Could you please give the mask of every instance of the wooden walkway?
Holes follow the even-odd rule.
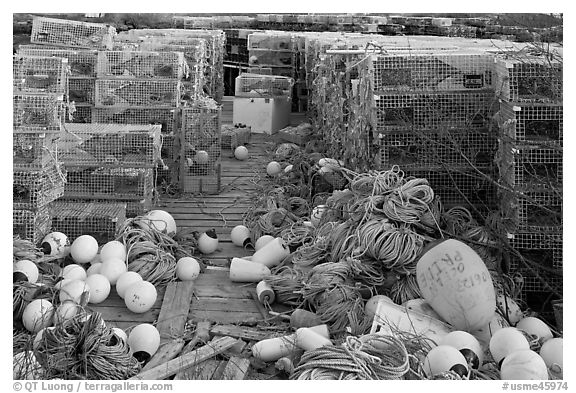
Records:
[[[266,173],[266,167],[276,143],[275,137],[264,134],[252,134],[250,142],[246,145],[250,154],[250,158],[242,162],[235,159],[232,151],[222,149],[222,163],[221,192],[216,195],[196,195],[186,194],[178,198],[170,198],[162,197],[155,207],[169,212],[175,219],[179,230],[192,230],[201,232],[214,228],[218,236],[219,246],[215,253],[204,256],[208,268],[193,282],[174,282],[158,290],[158,299],[151,310],[140,315],[129,311],[114,290],[106,301],[98,305],[90,305],[92,310],[100,312],[108,325],[126,329],[141,323],[156,323],[161,335],[162,342],[166,343],[184,335],[188,321],[195,325],[199,322],[206,321],[213,325],[223,325],[238,324],[246,326],[253,326],[264,319],[261,306],[254,300],[251,291],[255,292],[255,284],[232,283],[229,279],[229,265],[232,257],[250,256],[253,252],[234,245],[231,241],[230,232],[235,226],[243,223],[243,215],[252,203],[251,199],[256,189],[256,181]],[[231,116],[227,117],[232,110],[224,102],[224,122],[231,122]],[[302,116],[294,116],[293,125],[303,121]]]

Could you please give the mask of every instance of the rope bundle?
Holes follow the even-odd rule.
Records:
[[[387,196],[381,210],[389,218],[399,222],[410,224],[419,222],[421,217],[430,210],[428,206],[434,199],[434,193],[427,180],[419,178],[409,180],[404,184],[396,188]]]
[[[273,268],[272,275],[266,276],[265,280],[273,290],[276,296],[276,301],[283,304],[298,307],[302,304],[304,300],[301,291],[303,287],[303,275],[299,270],[291,268],[287,266]]]
[[[285,228],[280,234],[280,237],[285,241],[288,246],[294,246],[292,247],[300,246],[306,244],[310,244],[314,241],[313,232],[313,228],[305,225],[300,221],[292,223],[289,228]]]
[[[347,337],[345,343],[339,346],[327,346],[314,350],[305,352],[290,378],[303,380],[320,379],[343,380],[395,380],[402,379],[409,369],[409,356],[403,343],[395,337],[374,334],[358,338],[351,336]]]

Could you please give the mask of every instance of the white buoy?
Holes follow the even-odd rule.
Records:
[[[241,258],[233,258],[231,262],[229,273],[230,280],[233,282],[258,282],[262,280],[271,274],[270,269],[264,265],[260,263],[246,260]]]
[[[283,239],[278,237],[273,240],[269,242],[259,250],[254,253],[252,257],[252,261],[260,263],[270,268],[277,265],[285,258],[290,255],[290,251],[288,247]]]

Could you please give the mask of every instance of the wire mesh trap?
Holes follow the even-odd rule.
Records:
[[[92,118],[93,106],[84,106],[78,105],[77,107],[75,104],[72,111],[69,107],[66,108],[66,112],[65,123],[92,123]]]
[[[181,90],[181,83],[177,80],[134,80],[96,79],[96,93],[95,106],[104,108],[109,107],[175,107],[179,106]]]
[[[72,124],[65,124],[63,134],[59,141],[60,160],[69,166],[132,167],[138,167],[143,168],[154,167],[160,159],[161,141],[161,125],[135,125],[113,124]]]
[[[563,105],[559,104],[535,103],[536,104],[522,103],[524,104],[511,103],[502,101],[500,103],[499,110],[496,116],[502,136],[515,141],[526,141],[557,144],[563,140]]]
[[[295,49],[294,41],[292,35],[284,33],[260,32],[254,32],[249,34],[247,38],[248,48],[253,49],[265,49],[277,51],[291,51]]]
[[[26,209],[31,210],[40,208],[57,199],[64,194],[64,185],[66,181],[66,171],[62,165],[55,164],[41,170],[28,171],[21,171],[15,170],[13,173],[13,209]]]
[[[115,239],[116,232],[122,225],[126,218],[126,203],[106,202],[82,202],[56,201],[49,205],[50,212],[52,217],[52,231],[57,231],[66,234],[71,243],[76,238],[82,235],[87,234],[93,236],[98,242],[98,244],[104,244]]]
[[[24,132],[28,131],[33,132],[41,131],[48,132],[59,132],[64,118],[64,104],[62,100],[63,96],[47,95],[29,95],[13,94],[13,126],[19,132]]]
[[[96,67],[98,56],[97,50],[81,49],[74,50],[70,49],[48,49],[44,46],[34,45],[20,45],[18,51],[18,55],[29,56],[54,57],[65,58],[68,60],[69,77],[96,77]]]
[[[226,125],[221,125],[221,147],[224,149],[229,149],[233,151],[239,146],[247,144],[249,142],[251,135],[251,126]]]
[[[145,109],[139,108],[128,108],[122,109],[114,108],[92,108],[92,123],[104,123],[127,124],[157,124],[161,125],[161,130],[162,134],[171,133],[177,129],[176,122],[177,108],[149,108]]]
[[[547,231],[557,231],[562,229],[562,210],[563,206],[561,194],[551,192],[545,192],[525,191],[523,192],[502,192],[500,200],[500,209],[503,213],[506,219],[518,230]]]
[[[64,94],[66,87],[66,82],[68,74],[68,59],[55,57],[42,57],[17,54],[13,56],[13,88],[14,92],[25,93],[43,93]]]
[[[51,164],[57,163],[57,143],[59,135],[55,133],[48,133],[40,132],[38,133],[13,133],[13,169],[22,171],[29,170],[39,170],[47,167]]]
[[[30,210],[13,208],[13,236],[17,235],[22,239],[28,240],[37,245],[50,231],[52,218],[46,205],[42,207],[36,210]]]
[[[69,101],[73,101],[77,105],[85,105],[94,106],[95,102],[95,91],[96,79],[92,78],[70,78],[68,82],[68,88],[67,93]]]
[[[51,18],[41,17],[34,17],[32,27],[30,42],[34,44],[42,44],[83,48],[106,49],[112,49],[114,38],[116,31],[114,27],[103,24]]]
[[[138,51],[102,51],[98,53],[97,74],[99,78],[141,79],[181,79],[186,73],[185,67],[184,54],[177,52],[160,52]]]

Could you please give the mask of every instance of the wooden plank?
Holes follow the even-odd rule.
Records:
[[[156,320],[159,314],[160,310],[158,309],[152,309],[144,313],[134,313],[129,310],[125,307],[107,307],[101,306],[94,310],[100,312],[105,322],[120,321],[125,322],[129,322],[134,324],[147,323],[151,323]]]
[[[172,282],[168,284],[158,319],[157,327],[161,336],[161,345],[172,338],[181,336],[184,332],[186,322],[193,294],[194,286],[194,281],[179,281],[177,282]]]
[[[191,308],[195,310],[208,311],[223,311],[240,310],[253,313],[258,313],[259,310],[252,299],[233,299],[218,297],[199,297],[194,300]]]
[[[207,343],[210,338],[209,332],[210,328],[210,323],[205,321],[197,323],[194,335],[190,342],[183,348],[181,355],[188,353],[193,351],[198,343]],[[192,367],[190,368],[181,370],[176,374],[174,379],[179,380],[194,379],[192,375],[196,373],[196,367]]]
[[[263,317],[258,313],[250,313],[242,310],[240,311],[220,311],[212,310],[208,311],[202,310],[191,310],[189,317],[190,320],[194,322],[203,321],[210,321],[215,323],[230,324],[244,323],[251,324],[255,324],[261,321]]]
[[[229,360],[223,372],[222,379],[225,380],[243,380],[247,374],[250,364],[249,359],[236,356],[232,356]]]
[[[211,380],[213,375],[216,370],[220,365],[223,361],[212,359],[208,359],[189,371],[188,371],[183,375],[177,378],[175,376],[174,380]]]
[[[226,351],[225,350],[224,355],[240,355],[245,348],[247,347],[247,343],[244,341],[239,339],[237,343]]]
[[[260,330],[256,328],[236,326],[237,325],[215,325],[210,329],[210,334],[218,336],[228,336],[240,339],[251,341],[260,341],[265,339],[270,338],[270,334],[264,331]]]
[[[198,349],[171,360],[166,363],[157,366],[149,370],[140,373],[129,379],[134,380],[159,380],[164,379],[175,374],[179,371],[196,365],[223,352],[234,345],[238,341],[231,337],[221,337]]]
[[[184,340],[180,338],[162,343],[158,350],[153,356],[150,360],[142,369],[142,371],[148,370],[160,364],[163,364],[174,358],[179,355],[181,351],[184,346]]]
[[[221,380],[225,368],[227,364],[227,361],[223,360],[221,361],[220,361],[218,366],[214,372],[211,379],[214,380]]]

